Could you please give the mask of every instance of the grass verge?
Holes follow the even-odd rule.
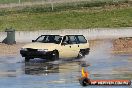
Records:
[[[79,4],[71,5],[74,3],[67,4],[70,6],[66,7],[64,6],[66,5],[56,5],[54,10],[52,11],[51,12],[51,8],[49,5],[37,6],[21,8],[17,9],[18,8],[8,9],[4,9],[0,11],[0,31],[6,30],[4,29],[7,28],[12,27],[15,28],[17,30],[25,30],[23,31],[30,30],[34,30],[53,29],[78,29],[97,28],[106,28],[125,27],[132,27],[132,15],[131,17],[132,9],[131,5],[130,3],[128,7],[128,2],[122,2],[124,3],[119,2],[113,3],[102,4],[92,3],[91,4],[84,2],[80,2],[83,4]],[[99,8],[94,8],[97,7]]]

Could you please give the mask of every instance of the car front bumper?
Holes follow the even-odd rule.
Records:
[[[52,52],[50,51],[28,51],[20,50],[20,55],[21,53],[22,57],[35,58],[48,58],[52,56]]]

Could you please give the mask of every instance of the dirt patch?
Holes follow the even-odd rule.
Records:
[[[20,53],[20,51],[21,47],[26,43],[19,43],[11,45],[3,44],[5,43],[0,43],[0,55],[2,56],[6,56],[19,55]]]
[[[92,48],[100,44],[105,40],[101,39],[95,39],[93,40],[89,40],[89,47]]]
[[[125,38],[121,38],[114,40],[113,41],[113,47],[114,53],[124,53],[131,54],[132,52],[132,37],[123,37]]]

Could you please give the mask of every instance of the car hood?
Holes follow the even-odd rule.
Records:
[[[54,49],[60,44],[50,43],[29,43],[31,44],[27,44],[22,47],[22,48],[26,48],[39,49],[49,49],[50,50],[54,48]]]

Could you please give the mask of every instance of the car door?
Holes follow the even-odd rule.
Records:
[[[70,41],[70,44],[72,47],[71,46],[73,53],[74,56],[72,57],[77,57],[79,53],[80,50],[78,46],[78,42],[76,36],[77,35],[70,35],[68,36]]]
[[[68,58],[66,59],[71,58],[78,56],[77,55],[77,53],[76,53],[74,44],[72,44],[70,39],[69,36],[64,36],[61,44],[59,55],[60,53],[59,57],[60,55],[60,58]]]

